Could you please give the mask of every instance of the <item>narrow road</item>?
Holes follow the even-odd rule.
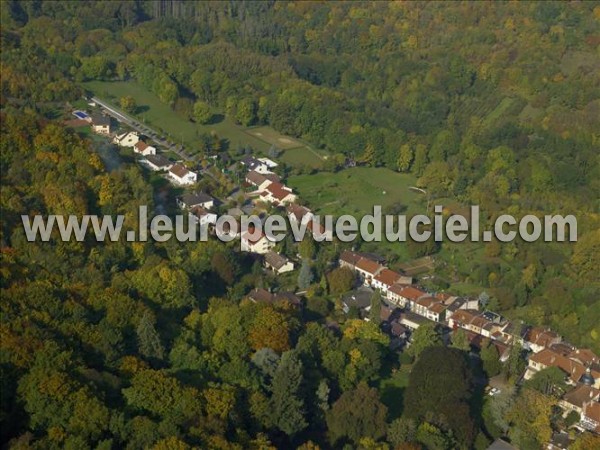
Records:
[[[184,151],[183,146],[173,144],[160,136],[159,133],[135,119],[120,111],[113,106],[96,97],[92,97],[91,100],[99,105],[106,110],[106,112],[118,121],[125,124],[146,136],[155,143],[175,153],[183,159],[188,161],[193,159]]]

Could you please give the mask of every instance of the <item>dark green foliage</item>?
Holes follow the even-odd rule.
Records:
[[[341,443],[345,438],[357,444],[362,438],[371,438],[377,440],[383,437],[386,431],[385,421],[387,409],[379,400],[377,391],[364,383],[360,383],[356,389],[345,392],[332,406],[331,410],[327,414],[327,423],[329,430],[330,438],[333,443]]]
[[[472,376],[464,354],[457,349],[434,346],[423,350],[410,375],[409,383],[404,396],[404,410],[407,416],[419,421],[432,416],[435,423],[442,425],[452,432],[453,436],[464,445],[469,446],[475,437],[475,424],[470,412],[471,390],[471,382]]]

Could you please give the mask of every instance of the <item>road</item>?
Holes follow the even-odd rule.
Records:
[[[175,153],[183,159],[188,161],[192,159],[185,151],[181,145],[177,145],[160,136],[157,132],[146,125],[117,109],[111,105],[96,97],[92,97],[91,100],[101,106],[107,113],[118,121],[127,125],[147,137],[153,142]]]

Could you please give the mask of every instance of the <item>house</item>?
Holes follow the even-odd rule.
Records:
[[[505,441],[501,439],[497,439],[485,450],[518,450],[517,448]]]
[[[268,164],[262,161],[251,156],[246,156],[239,162],[249,171],[255,171],[259,173],[264,174],[272,173],[270,169]]]
[[[190,209],[196,207],[201,207],[205,209],[210,209],[214,207],[215,203],[215,199],[207,193],[201,191],[201,192],[186,193],[177,199],[177,203],[180,208],[185,209]]]
[[[179,163],[175,163],[169,170],[168,175],[175,184],[182,185],[191,185],[197,182],[197,174],[193,172],[188,170],[186,167]]]
[[[307,208],[294,203],[292,203],[287,205],[286,210],[288,217],[291,222],[301,223],[304,217],[308,216],[307,220],[311,220],[314,216],[312,212]]]
[[[241,240],[241,251],[250,252],[260,254],[266,254],[274,247],[276,243],[268,240],[265,234],[262,231],[259,236],[254,236],[254,230],[250,230],[242,235]]]
[[[373,279],[372,284],[373,288],[378,289],[384,294],[387,294],[388,289],[399,280],[403,277],[396,272],[391,270],[387,268],[383,268]]]
[[[567,375],[569,383],[575,385],[579,383],[587,384],[597,389],[600,389],[600,366],[596,365],[586,366],[580,362],[565,355],[550,349],[543,349],[543,350],[530,356],[527,368],[525,375],[525,379],[530,379],[539,371],[548,367],[558,367]]]
[[[529,331],[525,338],[526,347],[530,349],[535,353],[539,352],[546,348],[548,348],[553,344],[559,343],[563,340],[558,334],[547,328],[537,327],[532,327]]]
[[[581,419],[580,424],[583,428],[588,430],[600,434],[600,403],[596,400],[587,402],[583,405]]]
[[[192,208],[189,214],[191,219],[194,220],[202,226],[215,225],[217,220],[217,215],[211,212],[200,206],[197,206]]]
[[[600,390],[584,384],[580,384],[565,394],[559,402],[559,405],[568,412],[573,411],[577,412],[581,417],[583,414],[583,409],[587,402],[599,401],[600,397]]]
[[[275,182],[269,184],[264,190],[261,194],[261,199],[268,203],[273,203],[277,205],[284,205],[288,203],[293,203],[297,198],[295,194],[293,194],[292,189],[280,183]]]
[[[256,288],[248,294],[248,298],[252,301],[256,303],[266,303],[271,304],[279,302],[286,302],[294,306],[298,307],[302,307],[302,302],[300,298],[291,292],[284,292],[272,293],[264,289],[260,288]]]
[[[359,276],[365,285],[371,286],[373,278],[381,271],[385,268],[378,263],[369,259],[365,258],[360,258],[356,264],[355,269]]]
[[[263,158],[258,158],[258,161],[266,165],[268,165],[267,166],[269,170],[272,169],[276,168],[278,165],[277,163],[270,159],[265,157],[261,157]]]
[[[122,147],[133,147],[139,142],[140,138],[138,133],[134,131],[126,132],[116,136],[113,140],[113,143]]]
[[[462,328],[471,331],[470,325],[472,321],[479,313],[479,311],[470,309],[460,309],[455,312],[452,315],[448,320],[448,324],[450,328],[454,329],[458,328]]]
[[[172,162],[165,157],[161,155],[148,155],[144,161],[149,168],[154,171],[164,171],[169,170],[173,166],[173,162]]]
[[[294,270],[294,264],[289,259],[282,255],[273,251],[269,251],[265,256],[264,262],[266,267],[272,270],[278,274],[285,273]]]
[[[367,318],[371,305],[371,301],[374,291],[370,288],[366,286],[362,286],[344,295],[342,298],[342,309],[347,315],[352,308],[358,311],[361,318]]]
[[[446,313],[447,307],[444,303],[438,302],[433,304],[427,309],[426,317],[433,321],[440,322],[444,322],[446,319]]]
[[[390,329],[390,333],[394,338],[401,339],[405,339],[407,338],[408,330],[405,326],[401,324],[399,320],[394,320],[391,324]]]
[[[92,131],[99,134],[109,135],[111,131],[110,125],[111,125],[110,117],[104,115],[96,114],[92,116]]]
[[[247,183],[256,187],[258,191],[262,191],[268,187],[271,184],[275,182],[279,183],[280,181],[279,177],[274,174],[263,174],[254,170],[247,173],[245,180]]]
[[[147,144],[147,143],[141,140],[139,140],[133,147],[135,153],[137,153],[145,156],[150,155],[156,155],[156,148]]]
[[[400,324],[406,327],[410,330],[413,331],[417,329],[422,325],[429,323],[431,323],[431,321],[424,317],[414,313],[410,311],[406,311],[401,313],[399,320]]]
[[[339,258],[339,267],[346,267],[352,269],[350,270],[355,270],[355,266],[362,257],[359,253],[352,251],[343,251]]]
[[[388,300],[393,303],[399,306],[411,309],[417,300],[422,297],[427,295],[427,293],[415,287],[411,286],[406,286],[395,284],[388,289]]]

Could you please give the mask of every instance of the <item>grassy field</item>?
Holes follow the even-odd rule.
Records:
[[[287,150],[303,146],[303,144],[293,138],[286,136],[267,126],[261,126],[263,127],[250,128],[245,132],[276,147],[283,150]]]
[[[402,414],[403,404],[403,396],[405,388],[408,387],[410,371],[404,366],[403,366],[388,378],[381,380],[379,387],[381,401],[388,407],[388,415],[391,420],[398,418]]]
[[[282,153],[279,159],[287,164],[294,167],[305,166],[313,167],[319,169],[322,165],[324,160],[316,153],[311,149],[305,146],[287,150]]]
[[[334,174],[323,172],[311,175],[302,175],[290,177],[288,183],[311,208],[322,214],[330,214],[339,215],[344,214],[363,215],[367,213],[372,213],[374,205],[381,205],[384,210],[388,206],[399,202],[407,207],[407,213],[423,211],[425,200],[422,195],[409,189],[415,182],[415,178],[407,174],[402,174],[383,168],[356,167],[338,172]]]
[[[130,95],[137,101],[138,111],[135,115],[138,119],[150,125],[154,128],[161,129],[170,136],[171,140],[177,143],[181,142],[193,152],[197,149],[198,135],[202,133],[210,133],[214,131],[219,137],[228,140],[230,148],[249,145],[260,152],[268,150],[270,144],[247,133],[244,128],[237,125],[225,117],[218,123],[203,125],[193,123],[177,114],[167,105],[163,103],[153,94],[140,85],[134,82],[113,82],[92,81],[83,84],[84,88],[92,92],[100,98],[118,106],[119,98],[126,95]],[[220,111],[214,111],[216,115]]]

